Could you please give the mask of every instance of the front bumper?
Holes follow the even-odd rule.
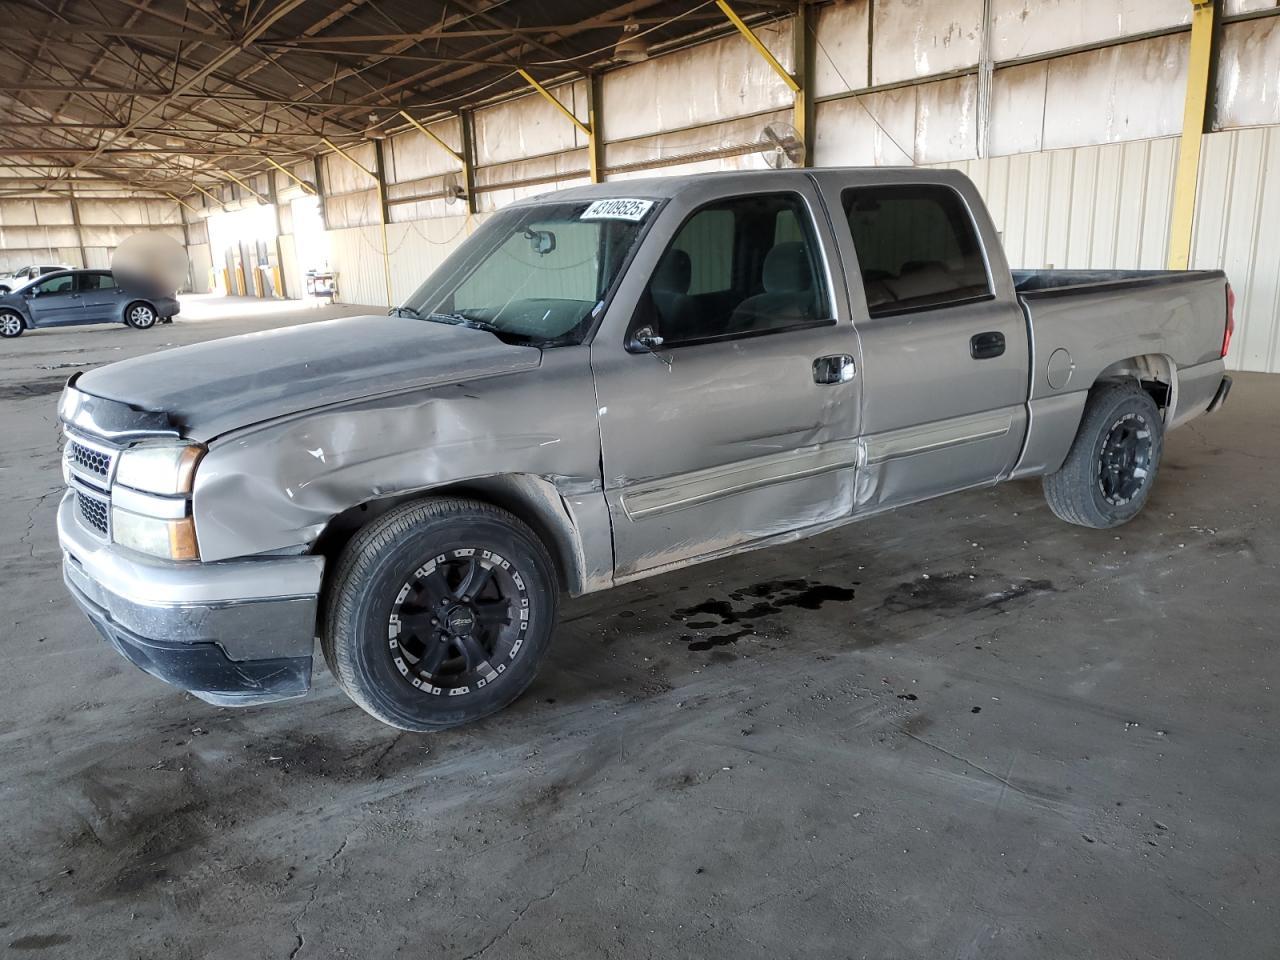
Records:
[[[75,519],[74,494],[69,493],[60,504],[58,519],[64,579],[72,595],[101,634],[120,653],[143,670],[216,705],[246,705],[299,697],[309,690],[323,558],[311,556],[281,557],[212,563],[173,563],[149,559],[106,543],[87,532]]]

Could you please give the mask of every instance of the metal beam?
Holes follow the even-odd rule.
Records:
[[[601,78],[596,72],[587,76],[587,104],[589,133],[588,138],[588,164],[591,182],[598,183],[603,179],[605,164],[601,118],[603,113],[602,102],[603,98]]]
[[[234,46],[220,53],[181,82],[175,90],[162,96],[149,106],[139,111],[115,137],[104,140],[88,158],[77,163],[75,170],[88,164],[117,139],[139,126],[171,103],[176,95],[190,90],[240,53],[268,30],[272,26],[302,4],[305,0],[282,0],[265,14],[240,38]]]
[[[377,191],[383,253],[387,303],[388,308],[394,306],[392,291],[388,237],[387,230],[388,210],[385,187],[381,166],[381,153],[375,140],[375,161],[379,166],[378,171],[371,171],[340,147],[327,138],[322,138],[322,142],[358,169],[374,180]]]
[[[322,159],[321,155],[312,155],[313,169],[315,173],[317,190],[316,194],[323,227],[327,230],[330,229],[329,220],[327,214],[327,210],[325,180]]]
[[[462,155],[454,150],[440,137],[433,132],[426,126],[417,120],[403,109],[397,112],[417,130],[441,147],[465,168],[466,164]]]
[[[165,195],[176,202],[194,213],[200,213],[201,211],[172,193],[166,192]]]
[[[809,17],[809,5],[802,0],[798,0],[793,26],[793,57],[800,88],[794,92],[793,122],[804,148],[804,165],[809,166],[813,165],[815,135],[814,131],[813,70],[815,60],[816,44],[813,27]]]
[[[269,194],[274,213],[274,219],[276,230],[275,242],[277,261],[275,277],[277,289],[276,293],[280,298],[288,299],[288,281],[285,275],[285,263],[283,241],[283,224],[281,214],[281,207],[274,175],[268,177]]]
[[[263,157],[267,163],[284,174],[295,182],[307,193],[314,195],[317,193],[316,189],[310,184],[297,176],[291,171],[270,157]]]
[[[81,219],[79,214],[78,203],[77,199],[73,190],[70,200],[70,208],[81,260],[81,268],[86,269],[89,267],[83,234]]]
[[[478,212],[477,198],[474,179],[475,157],[473,110],[465,109],[460,114],[464,185],[468,216],[467,225],[469,234],[472,222],[472,215]]]
[[[719,8],[743,36],[757,51],[783,80],[793,92],[799,93],[801,89],[800,85],[794,77],[784,68],[752,30],[738,15],[726,0],[714,0]]]
[[[580,120],[560,101],[548,90],[525,70],[517,67],[517,73],[528,83],[545,99],[555,107],[585,135],[590,139],[592,135],[592,130]]]
[[[220,209],[225,210],[225,204],[219,197],[202,187],[192,179],[191,184],[198,191],[218,205]]]
[[[258,192],[246,182],[229,171],[222,171],[223,175],[225,176],[258,199],[261,203],[270,203],[271,201],[265,196]]]
[[[1189,266],[1202,141],[1205,130],[1212,65],[1216,50],[1217,0],[1191,0],[1193,11],[1183,121],[1171,220],[1168,267],[1174,270],[1185,270]]]

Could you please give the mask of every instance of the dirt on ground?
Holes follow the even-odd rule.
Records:
[[[0,648],[0,941],[14,956],[94,958],[561,958],[565,957],[1180,958],[1273,956],[1280,940],[1276,611],[1280,377],[1240,375],[1226,410],[1170,435],[1159,482],[1144,515],[1117,531],[1091,531],[1062,524],[1047,511],[1037,482],[1020,482],[923,504],[786,547],[717,562],[567,603],[550,658],[531,690],[504,714],[466,729],[424,737],[386,729],[347,702],[317,659],[315,691],[302,701],[245,710],[217,709],[142,674],[103,644],[64,592],[52,516],[62,488],[55,395],[69,372],[154,349],[328,314],[278,309],[264,317],[202,300],[194,318],[145,332],[110,327],[31,333],[0,348]]]

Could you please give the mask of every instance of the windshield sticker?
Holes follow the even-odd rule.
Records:
[[[655,202],[650,200],[614,198],[592,202],[580,216],[580,220],[611,219],[633,221],[638,221],[642,220]]]

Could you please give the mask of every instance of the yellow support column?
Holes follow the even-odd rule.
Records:
[[[1204,135],[1210,78],[1216,38],[1217,0],[1191,0],[1193,11],[1184,114],[1172,211],[1168,267],[1174,270],[1185,270],[1189,266],[1202,140]]]

